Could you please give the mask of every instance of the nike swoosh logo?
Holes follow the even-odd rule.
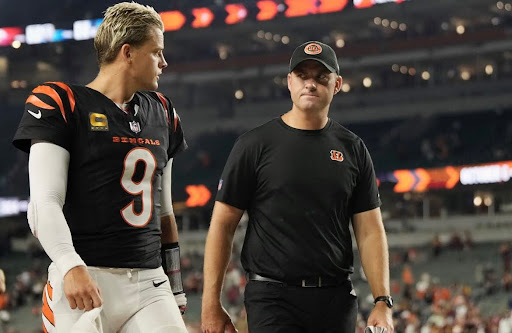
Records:
[[[164,281],[157,282],[153,281],[153,286],[156,287],[157,287],[165,283],[167,280],[162,280]]]
[[[40,119],[42,115],[40,110],[39,109],[37,113],[30,110],[28,110],[26,111],[37,119]]]

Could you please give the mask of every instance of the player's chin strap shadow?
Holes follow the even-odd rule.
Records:
[[[74,325],[71,329],[71,333],[99,333],[99,327],[101,327],[101,323],[100,314],[102,310],[102,307],[98,307],[84,313]]]

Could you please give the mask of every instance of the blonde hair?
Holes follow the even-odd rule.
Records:
[[[104,18],[98,29],[97,33],[94,39],[94,45],[97,53],[97,57],[99,65],[108,64],[114,61],[121,48],[125,44],[136,46],[143,44],[149,36],[150,29],[155,27],[163,31],[164,29],[163,23],[159,15],[152,7],[143,5],[133,2],[122,2],[108,8],[105,13]]]

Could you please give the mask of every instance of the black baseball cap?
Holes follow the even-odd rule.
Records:
[[[292,72],[297,65],[302,62],[306,60],[315,60],[323,64],[330,71],[339,75],[339,67],[336,54],[332,48],[326,44],[316,41],[309,41],[297,47],[294,51],[290,60],[289,68],[289,72]]]

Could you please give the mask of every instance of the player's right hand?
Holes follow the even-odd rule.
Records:
[[[101,306],[103,302],[101,297],[99,288],[95,281],[93,280],[85,266],[76,266],[67,272],[67,273],[64,277],[64,292],[71,308],[89,311],[90,310]]]
[[[202,330],[203,333],[234,333],[238,332],[226,311],[220,304],[209,306],[205,306],[203,301],[202,314],[201,316]]]

